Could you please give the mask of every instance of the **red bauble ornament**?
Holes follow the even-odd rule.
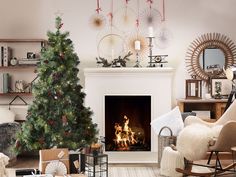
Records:
[[[50,125],[54,125],[54,121],[50,119],[49,121],[48,119],[48,124]]]
[[[21,147],[21,144],[19,140],[17,140],[15,144],[15,146],[17,149]]]
[[[62,116],[62,121],[63,125],[67,124],[68,120],[67,121],[67,116],[65,115]]]

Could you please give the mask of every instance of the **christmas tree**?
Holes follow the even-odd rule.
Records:
[[[83,105],[85,94],[81,91],[82,87],[78,84],[79,80],[78,75],[77,77],[79,71],[77,67],[79,63],[79,59],[74,50],[72,42],[68,37],[70,32],[61,32],[61,28],[63,25],[60,17],[56,17],[56,33],[48,31],[48,45],[42,52],[42,58],[37,70],[39,78],[33,87],[33,94],[35,98],[28,110],[27,119],[22,125],[22,131],[17,135],[16,150],[18,152],[36,150],[55,147],[62,147],[72,149],[74,150],[90,144],[96,141],[97,129],[97,125],[93,123],[91,117],[92,113],[91,110]]]

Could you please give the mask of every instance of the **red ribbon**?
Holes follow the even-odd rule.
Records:
[[[149,3],[149,6],[151,10],[151,6],[153,2],[153,0],[148,0],[145,2]]]
[[[99,13],[101,10],[99,3],[99,0],[97,0],[97,7],[95,11],[99,14]]]
[[[128,4],[129,0],[125,0],[125,3]]]
[[[139,27],[139,19],[136,19],[136,26]]]

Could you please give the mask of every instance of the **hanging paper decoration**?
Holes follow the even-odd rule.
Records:
[[[105,16],[100,13],[100,11],[102,11],[101,7],[100,6],[99,0],[97,0],[97,8],[95,9],[96,13],[90,17],[90,26],[95,29],[98,30],[99,30],[103,29],[106,24],[106,20]]]
[[[153,2],[154,1],[150,0],[145,1],[148,3],[149,7],[143,11],[140,15],[140,22],[141,20],[140,28],[141,26],[142,30],[145,30],[146,31],[146,35],[149,35],[147,34],[147,30],[149,27],[156,28],[157,28],[161,22],[162,18],[162,16],[160,12],[156,9],[152,7]]]
[[[158,27],[158,29],[155,36],[155,41],[156,47],[157,45],[160,49],[164,49],[168,47],[173,37],[171,31],[166,27],[165,26],[163,23],[159,29]]]
[[[114,13],[113,24],[119,29],[124,32],[128,32],[133,30],[135,29],[135,25],[136,15],[134,10],[129,7],[128,6],[128,0],[125,0],[125,7],[123,7],[118,10]]]
[[[145,36],[141,34],[134,33],[132,36],[132,34],[130,35],[129,36],[127,40],[128,48],[128,50],[135,54],[136,53],[135,46],[135,41],[140,41],[140,46],[139,55],[140,59],[142,59],[146,58],[148,51],[148,44],[147,40]],[[135,59],[135,55],[131,56]]]
[[[171,40],[172,40],[173,36],[171,32],[167,27],[165,23],[166,18],[165,17],[165,0],[162,0],[162,22],[158,29],[157,30],[155,34],[155,43],[158,48],[163,49],[167,48],[170,44]]]

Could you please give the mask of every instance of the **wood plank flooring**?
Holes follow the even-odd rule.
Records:
[[[159,172],[159,167],[158,169],[157,164],[109,164],[109,171],[108,169],[109,175],[107,176],[112,177],[163,177]],[[38,164],[39,164],[38,158],[26,157],[28,158],[18,158],[15,164],[10,164],[8,168],[11,169],[31,168],[38,168]],[[229,175],[224,175],[222,176],[231,177],[236,177],[236,174],[233,174]],[[229,163],[229,161],[225,161],[224,164],[225,165]]]

